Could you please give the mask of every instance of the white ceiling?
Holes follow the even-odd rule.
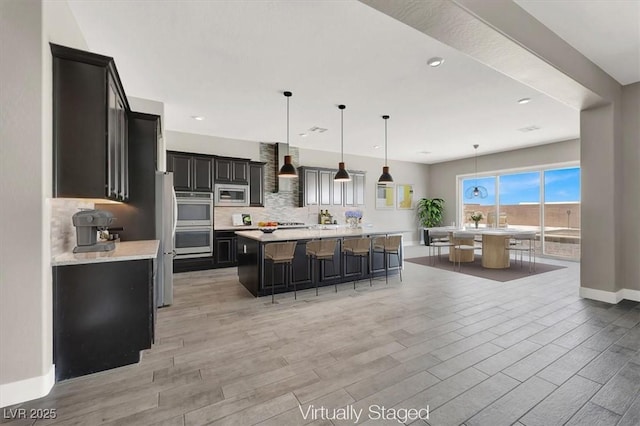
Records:
[[[389,114],[389,158],[429,164],[473,155],[472,144],[480,143],[479,155],[579,137],[579,112],[495,71],[405,25],[357,1],[316,1],[294,2],[272,1],[68,1],[91,50],[114,57],[127,95],[165,102],[165,129],[254,141],[286,141],[286,101],[281,91],[291,90],[291,145],[340,152],[340,115],[337,104],[345,103],[345,152],[383,158],[385,150],[372,147],[384,144],[384,122],[380,115]],[[426,60],[439,55],[447,61],[438,68],[427,67]],[[329,129],[323,133],[299,137],[314,125]],[[521,106],[515,101],[528,96],[533,102]],[[541,129],[526,133],[518,130],[532,125]],[[206,117],[202,122],[191,119],[195,115]]]
[[[626,85],[640,81],[640,0],[513,0],[522,8],[597,65],[621,84]]]

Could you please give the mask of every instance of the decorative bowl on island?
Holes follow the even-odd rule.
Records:
[[[264,233],[273,233],[278,227],[278,223],[276,222],[258,222],[258,229]]]

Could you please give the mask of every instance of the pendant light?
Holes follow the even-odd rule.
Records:
[[[477,149],[479,146],[478,144],[474,144],[473,146],[475,150],[475,187],[469,187],[465,192],[465,197],[469,199],[474,198],[485,198],[488,196],[488,192],[486,188],[477,184]]]
[[[344,154],[343,121],[344,121],[343,117],[344,109],[347,107],[344,105],[339,105],[338,107],[341,111],[341,160],[339,163],[339,168],[334,178],[334,181],[343,182],[350,181],[351,179],[348,173],[345,168],[344,159]]]
[[[393,179],[389,172],[389,168],[387,164],[387,122],[390,117],[387,115],[383,115],[382,118],[384,119],[385,127],[385,160],[382,173],[378,181],[380,183],[388,183],[393,182]]]
[[[284,178],[296,178],[297,174],[295,168],[292,163],[291,157],[289,154],[289,100],[293,93],[289,91],[282,92],[286,98],[287,108],[287,153],[284,157],[284,163],[279,172],[277,176]]]

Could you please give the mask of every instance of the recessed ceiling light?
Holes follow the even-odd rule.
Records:
[[[378,145],[374,145],[373,147],[374,149],[378,149],[381,147]]]
[[[193,118],[195,120],[200,121],[204,120],[204,117],[200,116],[191,116],[191,118]]]
[[[531,100],[530,98],[523,98],[516,101],[520,104],[526,104],[532,101]]]
[[[303,137],[307,137],[308,136],[307,133],[300,133],[299,136]]]
[[[443,58],[439,57],[432,57],[434,58],[430,58],[427,62],[428,65],[432,67],[437,67],[444,63],[445,60]]]
[[[426,154],[431,154],[431,152],[429,151],[421,151],[417,153],[425,155],[428,155]]]

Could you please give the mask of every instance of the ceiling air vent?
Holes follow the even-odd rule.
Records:
[[[534,131],[541,129],[539,126],[533,125],[531,126],[530,126],[518,129],[518,131],[520,131],[524,133]]]
[[[328,130],[329,129],[318,127],[319,126],[314,126],[309,129],[310,132],[321,133],[322,133]]]

